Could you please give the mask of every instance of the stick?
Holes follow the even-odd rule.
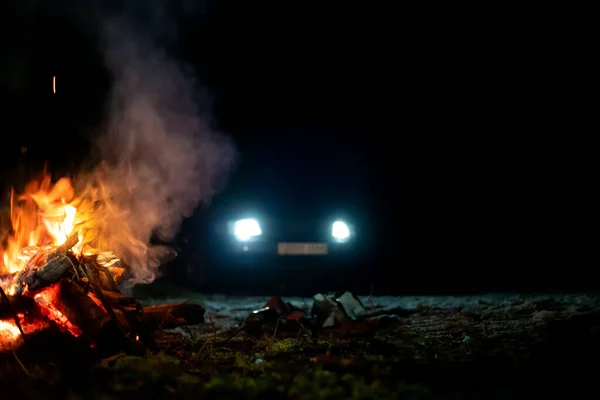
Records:
[[[278,328],[280,320],[281,320],[281,317],[277,319],[276,325],[273,333],[272,338],[275,338],[277,333]]]
[[[233,339],[234,338],[244,330],[246,326],[243,323],[243,325],[236,329],[230,336],[225,339],[222,343],[225,343]]]
[[[73,235],[68,238],[64,244],[51,251],[46,251],[42,250],[32,256],[25,266],[18,274],[15,279],[16,294],[22,294],[27,290],[33,292],[40,290],[60,280],[70,267],[76,268],[75,264],[71,258],[73,255],[70,250],[79,240],[77,235]]]
[[[14,350],[12,352],[14,357],[26,374],[26,375],[31,376],[29,372],[22,362],[21,361]]]
[[[67,238],[67,240],[62,245],[56,248],[56,252],[63,254],[65,254],[73,247],[79,242],[78,234],[74,234]]]
[[[214,331],[214,335],[215,341],[217,338],[217,329],[214,323],[210,312],[207,313],[207,314],[209,318],[211,325]]]
[[[195,325],[204,322],[203,314],[206,312],[202,306],[195,304],[188,304],[187,302],[167,304],[143,307],[143,313],[139,318],[142,325],[149,327],[149,329],[160,329],[161,324],[166,329],[174,328],[179,326],[190,325]],[[213,322],[212,325],[216,335],[216,327]]]
[[[91,286],[93,292],[96,296],[101,302],[105,308],[110,317],[121,331],[125,337],[127,333],[117,317],[116,316],[112,305],[106,298],[103,293],[103,292],[93,276],[93,274],[87,272],[88,264],[84,264],[84,269],[86,270],[86,274],[88,278],[88,285]],[[126,319],[130,325],[132,324],[131,318],[128,318],[127,314],[123,313]],[[130,326],[132,328],[137,332],[132,333],[138,334],[137,330],[135,326]]]
[[[27,340],[26,336],[23,330],[19,320],[17,314],[13,312],[13,318],[15,322],[15,323],[19,330],[23,338],[24,342]],[[6,302],[8,309],[12,311],[12,307],[11,306],[10,301],[3,289],[0,286],[0,294],[5,302]]]

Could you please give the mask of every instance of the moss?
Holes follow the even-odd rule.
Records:
[[[204,397],[213,398],[218,398],[222,399],[232,396],[236,398],[255,398],[260,397],[266,393],[276,391],[279,383],[281,383],[281,376],[274,374],[266,374],[258,376],[254,376],[236,373],[230,374],[219,374],[213,377],[204,384]]]
[[[235,367],[248,371],[262,371],[266,368],[270,368],[272,364],[271,362],[267,361],[261,357],[257,357],[253,355],[249,355],[239,352],[237,352],[234,357],[236,358],[234,363]]]
[[[301,340],[289,338],[285,339],[279,340],[271,340],[267,342],[266,351],[267,355],[272,356],[297,352],[304,350],[304,344]]]
[[[417,399],[426,398],[430,396],[430,392],[426,387],[419,385],[408,385],[404,383],[400,383],[390,386],[384,383],[380,380],[375,380],[369,381],[363,377],[348,373],[342,374],[326,370],[317,369],[311,372],[299,375],[294,378],[288,393],[289,397],[301,397],[305,399],[378,399],[395,399],[399,397]]]

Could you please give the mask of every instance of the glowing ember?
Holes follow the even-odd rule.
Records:
[[[4,351],[8,351],[12,350],[19,345],[19,339],[21,339],[21,334],[19,330],[14,321],[8,321],[0,320],[0,352]]]
[[[90,292],[89,294],[88,292],[88,297],[101,309],[105,312],[107,312],[106,308],[98,298]]]
[[[76,337],[80,336],[82,332],[79,328],[70,322],[65,315],[52,304],[57,301],[56,297],[57,297],[59,285],[55,284],[54,286],[48,288],[34,296],[35,301],[40,305],[43,314],[50,320],[56,323],[60,327]]]
[[[14,322],[2,321],[0,321],[0,340],[3,339],[9,339],[14,340],[18,338],[21,334],[18,328]]]
[[[0,352],[15,349],[22,343],[22,336],[14,320],[0,320]],[[27,336],[28,335],[49,327],[49,325],[46,321],[40,320],[33,321],[27,319],[22,313],[18,316],[22,328]]]

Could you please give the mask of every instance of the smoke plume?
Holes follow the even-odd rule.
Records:
[[[221,188],[234,156],[234,147],[227,137],[211,129],[210,121],[198,100],[201,90],[195,79],[180,63],[158,47],[151,34],[138,29],[122,17],[103,22],[102,44],[107,66],[114,78],[108,106],[108,123],[105,130],[95,141],[95,148],[102,162],[93,170],[76,180],[84,194],[78,210],[89,208],[96,217],[94,223],[87,228],[87,241],[101,249],[108,249],[114,252],[131,267],[131,283],[146,283],[153,280],[162,258],[162,247],[149,245],[153,236],[168,241],[174,238],[184,218],[190,215],[200,203],[207,202]]]

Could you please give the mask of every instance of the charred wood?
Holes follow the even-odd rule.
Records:
[[[126,298],[119,292],[107,291],[103,291],[95,277],[98,275],[93,272],[98,270],[93,265],[88,263],[85,266],[88,283],[84,288],[84,292],[90,296],[97,302],[101,303],[104,311],[108,314],[116,325],[122,330],[123,336],[129,335],[130,339],[134,338],[139,339],[139,335],[143,329],[140,326],[139,321],[134,317],[138,314],[142,312],[142,307],[138,302],[131,298]],[[124,309],[130,305],[134,306],[130,309]],[[120,303],[115,301],[115,297],[119,299]],[[92,292],[88,293],[90,287]],[[143,336],[149,336],[144,333]],[[80,281],[79,284],[84,283]]]
[[[6,295],[6,299],[4,299],[0,298],[0,319],[6,319],[13,318],[13,314],[18,313],[26,312],[34,310],[36,306],[35,300],[33,298],[25,296],[16,296]],[[8,298],[8,304],[6,300]]]
[[[28,291],[35,292],[40,290],[62,279],[68,271],[77,267],[77,262],[72,254],[65,254],[54,252],[49,254],[45,261],[45,263],[25,279]]]
[[[96,336],[99,331],[110,321],[110,316],[97,304],[74,282],[68,279],[63,279],[60,285],[60,296],[62,308],[64,308],[63,312],[69,320],[74,323],[91,336]]]
[[[26,289],[32,292],[38,291],[60,280],[70,268],[76,268],[77,262],[70,250],[78,241],[77,235],[73,235],[67,239],[65,243],[52,251],[42,250],[33,256],[15,278],[15,293],[19,295],[24,293]]]
[[[205,309],[200,305],[196,304],[190,304],[186,301],[178,303],[166,304],[142,307],[138,301],[122,294],[108,291],[102,291],[103,295],[115,310],[120,310],[126,314],[133,314],[145,329],[155,330],[160,328],[167,329],[179,326],[200,324],[204,322]]]
[[[142,323],[152,329],[168,329],[180,326],[193,325],[199,324],[204,322],[204,317],[205,311],[203,307],[197,304],[190,304],[185,301],[180,303],[168,304],[144,307],[144,313],[141,318]]]
[[[108,291],[103,290],[102,294],[107,301],[113,308],[124,309],[129,312],[134,312],[138,315],[143,314],[143,308],[139,302],[132,297],[128,297],[118,292]]]
[[[69,320],[81,328],[85,337],[97,345],[100,351],[109,353],[123,349],[127,351],[132,349],[132,343],[126,336],[118,325],[117,321],[114,319],[89,297],[81,287],[69,279],[62,279],[60,286],[61,310]]]
[[[43,256],[43,252],[39,252],[33,256],[19,272],[14,279],[15,291],[16,295],[21,295],[25,291],[26,287],[26,281],[35,271],[35,267],[39,263]]]
[[[78,235],[76,234],[75,234],[69,237],[68,237],[64,244],[61,245],[57,247],[56,252],[61,254],[65,254],[75,246],[79,241]]]

